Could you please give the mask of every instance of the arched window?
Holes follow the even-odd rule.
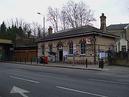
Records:
[[[42,49],[42,55],[46,54],[45,53],[45,45],[43,43],[41,47]]]
[[[80,43],[80,48],[81,54],[85,54],[86,52],[86,41],[85,40],[81,40]]]
[[[57,48],[58,50],[62,50],[63,48],[63,44],[60,40],[57,44]]]
[[[52,48],[53,48],[51,43],[50,45],[49,43],[49,52],[52,52]]]
[[[69,46],[69,54],[73,54],[73,42],[71,41],[70,40],[68,44]]]

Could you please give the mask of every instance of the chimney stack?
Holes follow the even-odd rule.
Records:
[[[49,25],[48,31],[48,35],[51,35],[53,31],[52,27],[50,26]]]
[[[100,17],[100,23],[101,27],[100,25],[100,30],[102,30],[102,32],[106,32],[106,15],[105,17],[103,12],[102,15]]]

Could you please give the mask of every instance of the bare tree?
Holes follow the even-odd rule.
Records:
[[[41,38],[43,36],[42,33],[42,29],[41,25],[40,25],[37,23],[33,22],[32,25],[32,31],[34,35],[35,36],[39,38]]]
[[[83,2],[82,1],[78,3],[72,2],[74,1],[70,1],[65,5],[64,5],[63,9],[62,9],[64,13],[66,13],[64,17],[66,17],[67,20],[65,20],[69,23],[70,27],[75,28],[82,26],[84,26],[90,24],[90,22],[95,20],[93,16],[93,14],[91,10],[92,9],[88,9],[90,8]]]
[[[49,18],[48,20],[52,23],[53,27],[57,29],[56,30],[57,32],[59,28],[57,27],[60,26],[60,24],[63,29],[64,30],[70,28],[75,28],[91,24],[92,21],[95,21],[95,18],[93,17],[93,13],[91,9],[83,2],[82,1],[77,3],[74,2],[74,1],[71,1],[67,2],[62,8],[60,12],[59,9],[55,8],[48,7],[50,8],[48,8],[49,12],[48,11]]]
[[[14,22],[16,27],[23,27],[26,23],[21,19],[15,18]]]
[[[38,32],[38,38],[42,38],[42,33],[41,35],[42,30],[41,32],[41,27],[39,27],[37,28]]]
[[[13,28],[11,29],[16,30],[11,33],[16,33],[16,36],[21,38],[25,38],[27,33],[24,29],[26,28],[26,25],[31,25],[29,24],[24,22],[23,19],[20,19],[17,18],[13,19],[9,20],[11,21],[7,21],[7,23],[8,27]],[[30,26],[29,29],[31,29]],[[30,34],[32,33],[30,32],[29,32]]]
[[[31,26],[32,26],[32,34],[33,32],[34,36],[39,36],[37,35],[38,33],[37,29],[39,25],[39,24],[34,22],[33,22]]]
[[[49,7],[48,10],[48,22],[49,20],[52,24],[56,33],[58,31],[59,19],[59,10],[56,8]]]
[[[28,23],[24,23],[26,22],[22,19],[14,18],[16,19],[12,19],[8,21],[7,20],[7,25],[10,26],[16,26],[17,28],[22,27],[22,29],[24,25]]]
[[[62,26],[61,26],[64,31],[66,29],[69,28],[69,24],[67,20],[67,14],[66,16],[67,13],[66,12],[62,10],[61,13],[60,17],[60,21]]]

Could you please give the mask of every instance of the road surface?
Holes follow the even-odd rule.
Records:
[[[51,67],[37,66],[25,65],[9,63],[0,63],[0,97],[129,97],[129,72],[123,73],[116,72],[118,73],[116,73],[103,71],[83,70],[76,69],[60,68]]]

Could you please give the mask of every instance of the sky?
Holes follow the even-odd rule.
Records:
[[[0,0],[0,22],[1,24],[4,20],[6,22],[16,18],[21,19],[29,23],[36,22],[37,22],[42,25],[42,17],[44,16],[47,17],[47,13],[49,5],[50,6],[60,8],[69,0]],[[96,21],[92,22],[95,27],[99,28],[100,26],[100,18],[99,18],[102,13],[104,13],[107,18],[107,26],[111,24],[129,23],[129,0],[74,0],[75,2],[84,1],[89,7],[89,8],[93,10],[94,16],[96,19]],[[42,13],[43,16],[39,15],[36,13],[38,12]],[[49,21],[46,21],[46,26],[49,26],[47,22]]]

